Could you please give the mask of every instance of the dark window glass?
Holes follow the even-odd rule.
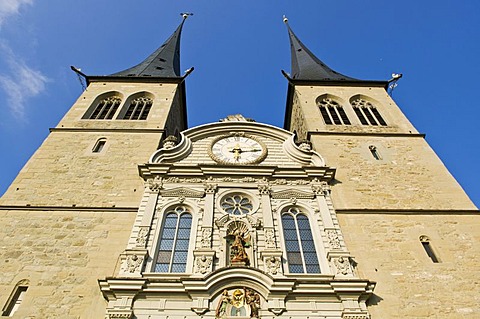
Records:
[[[125,113],[121,119],[132,120],[146,120],[153,103],[151,99],[147,97],[142,97],[134,99],[130,102],[130,103]]]
[[[170,272],[177,273],[186,271],[186,265],[188,257],[189,243],[191,232],[192,217],[188,212],[186,208],[182,206],[179,206],[167,212],[165,217],[158,247],[156,263],[154,269],[155,272]]]
[[[287,254],[287,260],[290,273],[320,273],[320,268],[308,217],[300,212],[297,208],[290,208],[288,211],[282,214],[282,224],[285,243],[285,247]]]

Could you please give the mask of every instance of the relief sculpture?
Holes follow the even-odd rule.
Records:
[[[225,289],[222,293],[217,305],[215,312],[215,319],[221,319],[237,317],[248,318],[259,318],[259,314],[261,299],[258,293],[251,289],[245,287],[242,289],[235,289],[232,291]]]

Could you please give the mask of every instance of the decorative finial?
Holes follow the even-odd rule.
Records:
[[[183,12],[179,14],[185,19],[187,19],[189,15],[190,16],[193,16],[193,13],[189,12]]]
[[[283,21],[286,25],[288,23],[288,19],[285,14],[284,16],[283,14]]]

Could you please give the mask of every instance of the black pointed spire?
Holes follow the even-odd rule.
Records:
[[[116,77],[151,77],[174,78],[181,77],[180,68],[180,38],[183,25],[186,19],[190,14],[182,14],[183,20],[169,39],[153,53],[142,62],[135,66],[120,72],[115,73],[109,76]]]
[[[330,68],[314,55],[296,36],[288,24],[288,19],[284,16],[283,20],[287,27],[290,39],[291,53],[291,74],[290,78],[294,80],[317,81],[360,81],[360,80],[346,76],[335,71]]]

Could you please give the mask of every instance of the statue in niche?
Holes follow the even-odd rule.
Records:
[[[250,247],[250,236],[245,234],[245,233],[238,229],[236,229],[232,234],[227,236],[227,240],[233,241],[230,245],[230,259],[231,263],[243,263],[248,266],[250,263],[250,261],[246,251],[246,248]]]

